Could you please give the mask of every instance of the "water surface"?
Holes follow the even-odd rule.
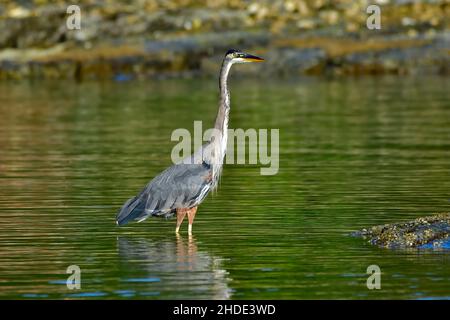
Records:
[[[226,165],[218,194],[210,195],[200,208],[194,226],[194,237],[188,238],[186,224],[178,238],[174,233],[175,221],[155,219],[119,228],[114,224],[115,213],[125,200],[138,192],[147,181],[171,163],[170,152],[175,143],[169,139],[175,128],[193,129],[193,120],[203,120],[204,126],[212,125],[217,107],[217,83],[212,80],[169,80],[117,83],[67,82],[7,83],[0,86],[0,298],[121,298],[164,299],[172,298],[259,299],[374,298],[429,299],[450,297],[450,256],[448,250],[391,251],[370,246],[362,240],[349,237],[348,233],[366,226],[401,221],[450,209],[450,106],[447,79],[438,77],[417,79],[398,78],[273,80],[239,79],[232,79],[232,106],[230,127],[235,128],[280,128],[280,167],[277,176],[260,176],[260,165]],[[368,290],[366,268],[374,263],[382,270],[382,290]],[[66,268],[77,264],[82,270],[81,290],[68,290]]]

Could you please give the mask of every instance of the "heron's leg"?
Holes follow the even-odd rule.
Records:
[[[179,231],[179,229],[187,212],[187,210],[185,209],[177,209],[177,223],[175,232],[178,233]]]
[[[192,234],[192,225],[194,221],[195,216],[197,211],[197,207],[194,207],[187,211],[189,223],[188,230],[188,234]]]

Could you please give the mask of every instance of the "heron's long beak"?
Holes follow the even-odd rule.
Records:
[[[264,59],[253,55],[248,54],[244,54],[246,55],[242,58],[246,61],[251,62],[260,62],[264,61]]]

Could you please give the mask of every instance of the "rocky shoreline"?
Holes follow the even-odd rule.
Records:
[[[447,18],[450,13],[450,5],[445,1],[422,2],[399,0],[377,1],[382,11],[382,27],[379,31],[366,29],[367,1],[273,1],[190,1],[104,1],[84,0],[78,2],[82,13],[81,30],[68,30],[66,26],[67,6],[64,1],[35,1],[8,2],[0,5],[0,79],[118,79],[177,76],[214,75],[223,52],[233,47],[247,50],[265,57],[267,61],[264,65],[254,66],[241,71],[259,76],[399,74],[449,74],[450,58],[450,35]]]

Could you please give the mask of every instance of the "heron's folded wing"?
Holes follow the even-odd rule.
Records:
[[[142,221],[151,216],[171,216],[177,208],[188,208],[198,204],[207,195],[211,185],[211,167],[204,163],[202,164],[177,164],[170,167],[154,178],[137,196],[130,199],[124,204],[117,217],[117,224],[122,225],[132,220]]]
[[[187,208],[194,205],[205,188],[210,182],[210,166],[203,164],[177,164],[172,166],[153,179],[146,188],[146,192],[148,196],[145,208],[146,211],[154,213],[163,212],[161,213],[169,212],[177,208]]]

